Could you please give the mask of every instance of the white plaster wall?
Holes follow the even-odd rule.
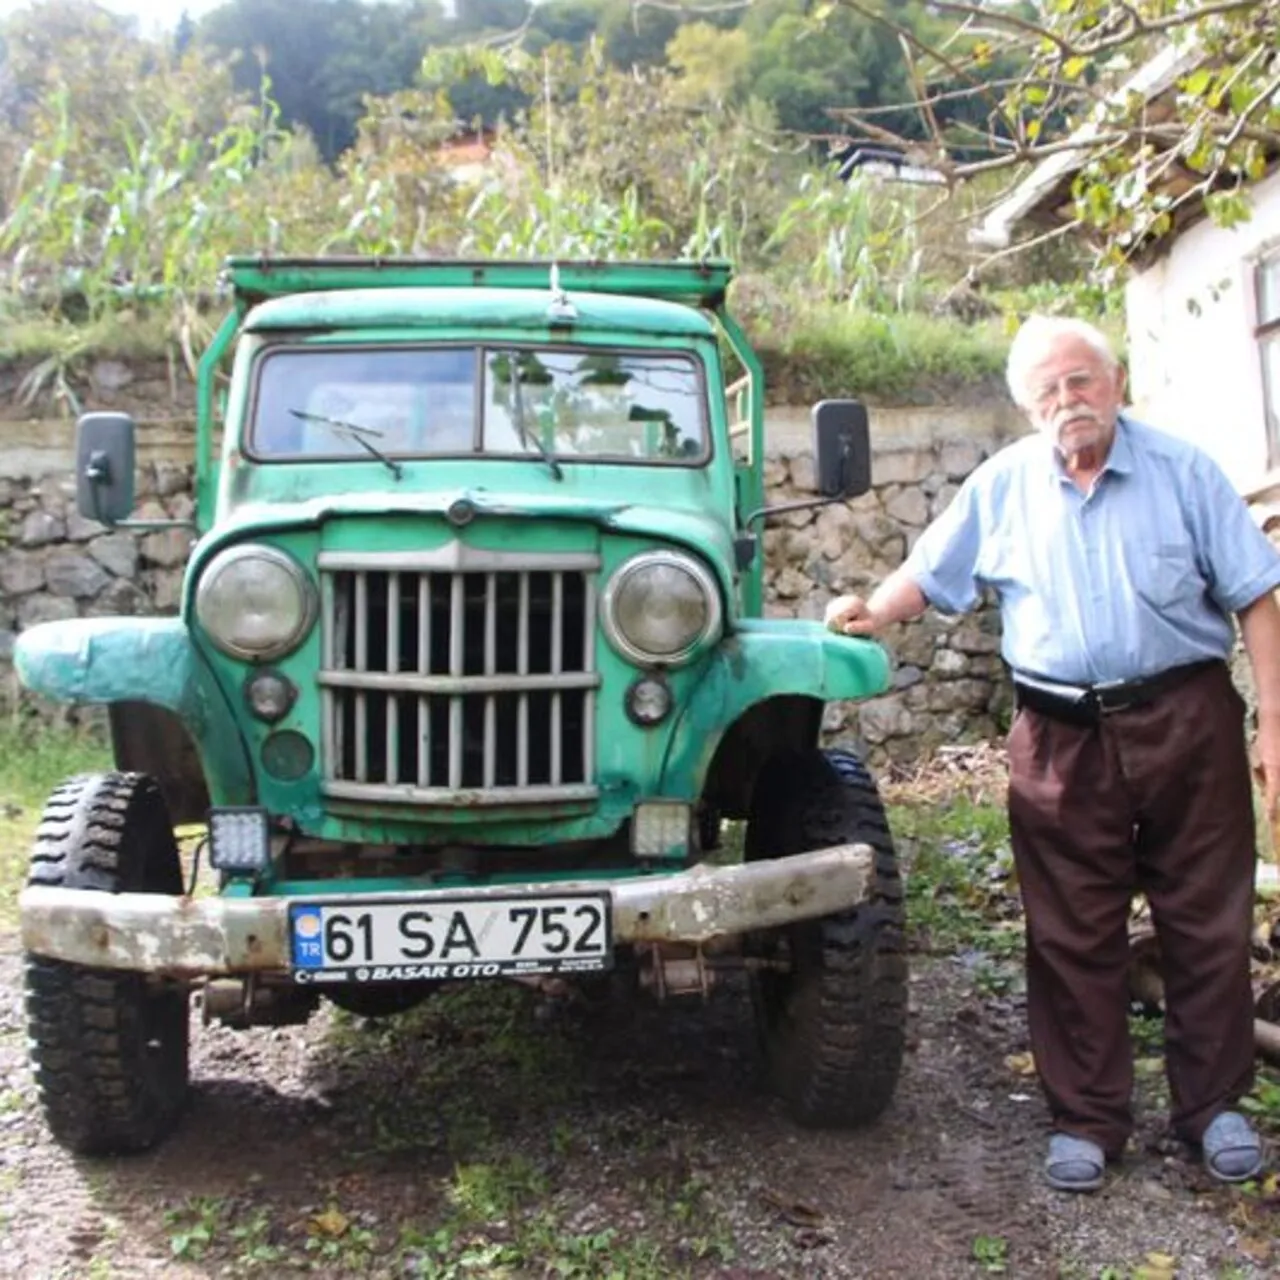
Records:
[[[1132,397],[1136,414],[1155,426],[1187,437],[1211,453],[1242,492],[1257,487],[1268,469],[1261,364],[1253,332],[1255,317],[1253,266],[1258,253],[1280,243],[1280,174],[1273,175],[1254,188],[1252,217],[1248,223],[1226,230],[1205,219],[1176,239],[1168,255],[1132,279],[1125,291]]]

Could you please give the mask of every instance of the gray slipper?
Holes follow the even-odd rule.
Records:
[[[1101,1148],[1092,1141],[1062,1133],[1054,1133],[1050,1140],[1049,1151],[1044,1168],[1046,1180],[1051,1187],[1058,1190],[1076,1192],[1094,1191],[1102,1185],[1106,1157]]]
[[[1263,1146],[1259,1136],[1242,1114],[1232,1111],[1224,1111],[1216,1116],[1206,1129],[1200,1141],[1206,1169],[1217,1180],[1229,1183],[1241,1182],[1253,1177],[1260,1172],[1264,1163]]]

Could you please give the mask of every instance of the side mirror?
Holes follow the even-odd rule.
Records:
[[[855,497],[868,491],[871,486],[871,456],[867,408],[860,402],[852,400],[824,400],[815,405],[812,411],[813,431],[813,447],[817,488],[824,498],[835,500]]]
[[[76,494],[78,511],[83,517],[113,526],[127,519],[134,507],[135,457],[135,423],[130,415],[116,412],[91,412],[81,416],[77,423],[76,460]]]

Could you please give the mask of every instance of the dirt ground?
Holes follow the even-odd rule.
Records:
[[[285,1275],[707,1277],[736,1280],[788,1277],[1240,1277],[1278,1274],[1268,1244],[1275,1198],[1266,1185],[1249,1191],[1215,1189],[1163,1127],[1158,1058],[1142,1057],[1143,1115],[1132,1152],[1095,1197],[1071,1197],[1048,1191],[1037,1176],[1046,1134],[1041,1102],[1026,1067],[1023,1011],[1017,998],[978,993],[962,960],[914,957],[909,1050],[896,1102],[876,1127],[852,1134],[797,1130],[762,1089],[744,992],[730,988],[708,1005],[611,1004],[605,1012],[512,987],[462,989],[399,1019],[374,1023],[326,1011],[305,1027],[238,1032],[193,1026],[193,1098],[179,1130],[157,1153],[112,1161],[73,1160],[48,1140],[37,1108],[25,1053],[20,957],[11,939],[0,956],[0,1189],[0,1275],[30,1277]]]

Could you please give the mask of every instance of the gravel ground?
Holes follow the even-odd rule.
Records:
[[[1130,1154],[1095,1197],[1070,1197],[1047,1190],[1037,1176],[1047,1133],[1040,1098],[1026,1071],[1023,1011],[1017,999],[977,994],[971,970],[953,959],[913,958],[910,1050],[895,1104],[875,1127],[852,1135],[797,1130],[760,1086],[744,992],[729,988],[707,1006],[618,1003],[602,1009],[510,987],[461,989],[398,1019],[373,1023],[326,1011],[305,1027],[236,1032],[193,1026],[193,1099],[179,1130],[157,1153],[114,1161],[73,1160],[48,1140],[36,1106],[25,1056],[20,959],[11,940],[0,958],[0,1186],[3,1190],[0,1274],[24,1277],[287,1275],[718,1277],[722,1280],[841,1277],[1248,1277],[1278,1274],[1270,1253],[1278,1200],[1269,1184],[1250,1191],[1216,1189],[1164,1127],[1158,1058],[1141,1059],[1142,1121]]]

